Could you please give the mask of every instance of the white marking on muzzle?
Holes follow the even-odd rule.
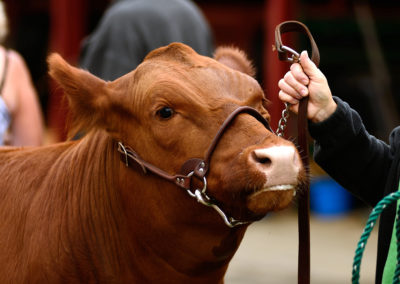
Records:
[[[266,177],[266,183],[264,184],[263,189],[271,191],[276,190],[286,190],[293,189],[297,183],[298,175],[301,168],[301,162],[298,154],[293,146],[275,146],[271,147],[254,150],[255,160],[256,165],[260,171],[264,173]]]

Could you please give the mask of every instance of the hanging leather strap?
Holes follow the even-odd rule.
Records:
[[[310,221],[309,223],[310,214],[309,210],[310,204],[310,199],[309,194],[310,189],[309,172],[309,158],[307,138],[307,114],[308,96],[300,101],[298,117],[298,147],[301,154],[302,161],[305,168],[307,179],[302,185],[302,187],[298,192],[298,228],[299,244],[298,251],[299,249],[298,258],[298,284],[310,284]]]
[[[307,122],[307,113],[308,97],[304,97],[300,102],[298,116],[298,148],[301,155],[303,164],[305,168],[307,177],[306,181],[298,192],[298,223],[299,241],[298,264],[298,284],[310,284],[310,224],[309,219],[310,215],[309,208],[310,203],[309,194],[309,165],[307,135],[308,131]],[[308,38],[310,42],[312,51],[311,59],[317,66],[319,65],[320,57],[318,48],[310,32],[306,26],[300,22],[296,21],[287,21],[278,25],[275,30],[275,45],[278,52],[278,56],[281,61],[294,62],[299,62],[299,54],[292,49],[282,44],[281,34],[289,32],[299,32],[305,34]]]

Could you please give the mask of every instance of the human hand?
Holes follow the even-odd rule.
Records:
[[[300,56],[300,63],[295,63],[291,65],[290,71],[285,74],[284,78],[279,81],[278,85],[280,89],[279,97],[282,101],[290,104],[290,110],[297,114],[299,106],[299,101],[304,97],[309,96],[308,109],[308,119],[314,122],[319,122],[325,120],[335,111],[337,106],[333,98],[326,78],[324,75],[308,57],[307,51],[303,51]]]

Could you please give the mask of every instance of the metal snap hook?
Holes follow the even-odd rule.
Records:
[[[287,57],[286,60],[287,61],[292,63],[299,62],[300,60],[300,54],[293,49],[284,45],[282,45],[281,48],[282,50],[286,51],[286,52],[291,54],[291,57]]]
[[[244,221],[240,221],[236,220],[232,217],[228,217],[225,213],[219,206],[212,202],[209,196],[203,192],[201,192],[198,188],[195,192],[195,196],[198,202],[206,206],[211,207],[221,216],[224,222],[228,227],[232,228],[239,225],[243,225],[251,222]]]

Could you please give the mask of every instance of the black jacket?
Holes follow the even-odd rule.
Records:
[[[334,114],[326,120],[320,123],[309,123],[310,134],[315,140],[315,146],[314,159],[326,172],[348,190],[367,204],[373,207],[385,196],[392,192],[397,191],[399,182],[400,138],[400,127],[395,128],[392,132],[389,139],[389,145],[369,134],[366,130],[359,115],[346,103],[335,97],[338,107]],[[395,214],[395,204],[384,210],[380,218],[376,278],[376,283],[381,283],[382,275],[387,256],[391,238]]]

